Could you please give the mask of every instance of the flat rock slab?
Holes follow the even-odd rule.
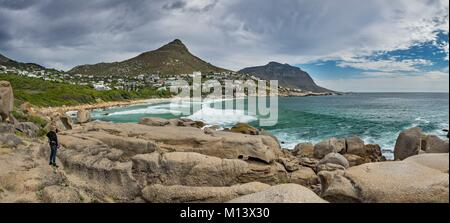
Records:
[[[152,141],[158,143],[161,149],[171,152],[195,152],[211,156],[215,156],[220,158],[237,159],[254,159],[269,163],[273,162],[281,152],[280,146],[274,138],[264,135],[248,135],[237,133],[217,131],[213,135],[205,134],[203,130],[192,127],[158,126],[150,126],[138,124],[124,123],[113,124],[111,123],[97,122],[95,123],[89,123],[82,129],[78,129],[77,131],[87,136],[94,132],[103,131],[110,134],[131,137],[135,137],[140,139]]]
[[[409,157],[406,159],[404,161],[417,163],[426,166],[440,171],[444,173],[449,173],[449,153],[430,153],[428,154],[422,154]]]
[[[260,192],[247,195],[229,201],[229,203],[328,203],[313,192],[307,188],[297,184],[281,184],[279,185],[273,186],[265,190]]]
[[[261,191],[270,187],[269,185],[257,182],[250,183],[239,185],[235,185],[228,187],[194,187],[178,185],[169,186],[157,184],[145,187],[142,192],[143,197],[146,201],[154,203],[203,203],[212,202],[216,203],[225,202],[238,197],[249,194]]]
[[[395,202],[401,203],[422,202],[440,202],[449,203],[449,175],[438,170],[434,169],[412,162],[406,162],[398,161],[396,162],[388,162],[370,163],[350,168],[346,171],[344,176],[351,181],[359,192],[359,197],[362,202],[375,202],[382,203],[386,202],[390,203]]]

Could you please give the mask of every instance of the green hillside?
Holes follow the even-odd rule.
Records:
[[[43,107],[50,106],[75,105],[89,103],[94,103],[99,99],[106,101],[117,101],[121,100],[134,99],[158,97],[168,97],[171,93],[167,91],[157,91],[157,89],[147,88],[140,89],[138,92],[121,90],[98,91],[88,86],[81,86],[55,82],[40,80],[42,79],[24,77],[12,74],[0,74],[0,80],[6,80],[10,82],[13,88],[16,104],[22,103],[26,101],[34,105]]]
[[[185,45],[178,39],[167,44],[156,50],[140,54],[136,57],[121,62],[109,63],[102,63],[91,65],[84,65],[78,66],[69,71],[69,73],[99,76],[136,76],[142,74],[159,74],[163,75],[178,74],[188,74],[197,71],[204,73],[215,72],[227,72],[228,70],[214,66],[191,54]]]
[[[47,68],[45,68],[37,64],[31,63],[24,63],[18,62],[7,57],[1,54],[0,55],[0,64],[1,66],[12,67],[23,70],[29,70],[27,71],[38,70],[43,70]]]

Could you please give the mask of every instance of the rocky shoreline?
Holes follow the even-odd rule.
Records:
[[[384,161],[379,145],[367,145],[356,136],[343,139],[331,138],[315,145],[306,143],[300,144],[292,151],[282,149],[276,138],[264,132],[255,132],[251,125],[222,131],[206,128],[200,123],[187,120],[166,120],[158,118],[145,118],[138,124],[117,124],[102,122],[90,122],[82,124],[71,124],[72,129],[67,129],[59,134],[61,148],[58,154],[59,169],[54,170],[45,163],[50,149],[44,139],[17,137],[19,142],[10,144],[9,148],[2,146],[0,154],[1,163],[0,182],[3,191],[0,195],[1,202],[154,202],[161,203],[184,202],[298,202],[302,203],[349,202],[448,202],[448,143],[446,153],[426,153],[435,148],[429,141],[420,143],[428,148],[399,161]],[[399,136],[399,142],[412,139]],[[12,139],[0,138],[3,143]]]
[[[85,110],[104,109],[116,107],[123,107],[133,105],[145,104],[149,104],[164,103],[169,102],[174,98],[153,98],[151,99],[141,99],[118,101],[110,101],[106,102],[104,101],[100,101],[96,103],[90,104],[85,104],[69,106],[49,107],[35,107],[27,103],[23,105],[26,109],[33,113],[49,116],[55,113],[60,113],[74,111]],[[305,92],[287,91],[283,91],[278,94],[278,96],[283,97],[298,97],[321,96],[329,96],[334,94],[327,92],[323,93]],[[252,96],[258,96],[257,94]]]
[[[32,107],[31,105],[27,106],[30,111],[43,115],[50,115],[54,113],[63,113],[71,111],[87,110],[100,109],[105,109],[115,107],[120,107],[133,105],[146,104],[151,104],[169,102],[171,98],[155,98],[153,99],[139,99],[135,100],[117,101],[112,101],[108,102],[100,101],[98,103],[90,104],[85,104],[72,106],[50,107],[44,108],[40,108]]]
[[[33,123],[7,119],[0,123],[0,202],[44,202],[59,203],[63,202],[80,203],[103,202],[196,203],[205,202],[258,203],[264,202],[299,203],[326,203],[330,202],[379,203],[389,202],[402,203],[431,202],[449,203],[449,164],[448,141],[432,135],[425,135],[417,128],[405,130],[398,137],[394,153],[396,161],[385,161],[379,145],[367,144],[357,136],[342,138],[330,138],[316,144],[308,143],[299,144],[292,150],[282,149],[277,138],[265,131],[240,123],[229,129],[219,130],[213,127],[206,127],[204,123],[185,119],[142,118],[139,124],[126,123],[90,122],[90,113],[83,109],[79,114],[77,123],[72,123],[72,119],[63,113],[56,112],[41,118],[58,127],[61,147],[58,152],[57,164],[61,167],[56,169],[49,166],[47,161],[50,151],[47,141],[39,135],[39,127]],[[4,114],[13,109],[3,103],[1,109]]]

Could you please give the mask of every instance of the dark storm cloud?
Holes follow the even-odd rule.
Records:
[[[177,9],[181,9],[185,7],[186,5],[187,4],[183,1],[176,1],[174,2],[168,3],[163,6],[163,9],[170,10]]]
[[[427,41],[434,37],[433,31],[441,27],[442,21],[435,22],[438,17],[448,23],[448,2],[443,0],[424,1],[398,0],[374,0],[370,1],[350,0],[341,1],[331,0],[177,0],[135,0],[131,1],[113,0],[0,0],[0,52],[16,56],[18,60],[35,62],[48,66],[67,69],[80,64],[122,60],[148,50],[154,49],[176,38],[182,39],[192,52],[212,63],[231,69],[238,69],[246,66],[266,63],[270,59],[294,64],[312,60],[336,57],[346,60],[362,53],[408,47],[413,43]],[[444,10],[447,16],[442,16]]]
[[[192,2],[197,2],[194,0],[195,1],[183,0],[177,0],[179,1],[169,2],[163,5],[162,9],[167,10],[181,10],[185,12],[207,12],[214,8],[218,2],[218,0],[211,0],[207,2],[204,4],[192,4]]]
[[[39,45],[45,47],[61,47],[88,46],[103,38],[109,38],[113,39],[122,34],[129,32],[159,17],[159,12],[151,5],[159,5],[161,1],[151,1],[137,0],[133,1],[111,0],[84,1],[74,0],[43,0],[36,4],[29,5],[22,17],[16,13],[8,11],[9,7],[4,7],[0,8],[0,12],[3,10],[5,19],[0,22],[5,37],[8,37],[7,33],[14,35],[16,39],[26,43]]]
[[[0,8],[5,8],[13,10],[20,10],[25,9],[37,3],[39,1],[37,0],[0,0]]]

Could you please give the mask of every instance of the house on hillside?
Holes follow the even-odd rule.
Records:
[[[94,84],[93,85],[94,89],[100,91],[111,90],[111,88],[109,86],[105,85],[103,81],[99,81],[98,83]]]

